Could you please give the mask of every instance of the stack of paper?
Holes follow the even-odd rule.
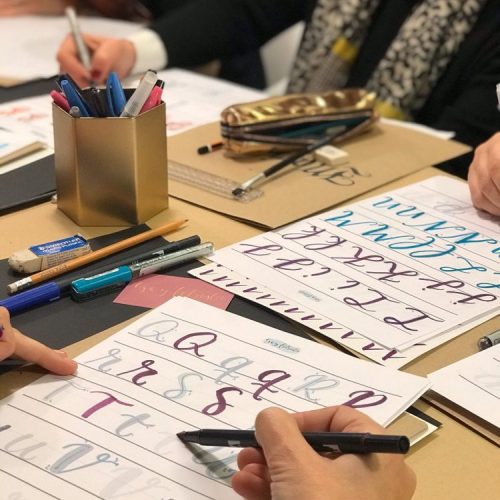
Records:
[[[186,298],[176,297],[80,356],[78,372],[72,377],[46,376],[4,400],[0,407],[0,449],[3,453],[0,474],[3,494],[28,498],[114,498],[127,495],[135,499],[158,498],[194,499],[199,498],[236,498],[228,482],[236,467],[237,450],[230,448],[188,448],[177,439],[176,433],[199,428],[252,429],[257,412],[269,406],[279,406],[289,411],[310,410],[338,404],[346,404],[368,414],[383,425],[388,424],[428,388],[428,380],[356,359],[305,339],[290,336],[280,331]]]
[[[432,382],[432,389],[439,394],[492,424],[500,431],[500,345],[496,345],[428,375]]]
[[[0,166],[21,157],[40,149],[44,147],[44,144],[29,135],[22,136],[0,128]]]
[[[398,368],[433,348],[500,312],[499,271],[500,245],[498,221],[477,212],[470,203],[467,184],[444,176],[435,178],[321,214],[225,248],[215,253],[212,259],[216,264],[194,270],[191,274],[285,315],[380,363]]]

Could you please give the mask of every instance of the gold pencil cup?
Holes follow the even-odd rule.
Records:
[[[133,118],[74,118],[54,104],[53,111],[55,165],[58,208],[80,226],[120,226],[142,223],[168,207],[168,179],[165,116],[165,103]]]

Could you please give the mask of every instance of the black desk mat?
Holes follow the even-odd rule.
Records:
[[[146,308],[112,303],[119,291],[86,302],[78,303],[67,297],[15,315],[12,319],[13,325],[25,334],[56,349],[63,348],[144,312]],[[300,328],[287,320],[264,308],[235,296],[228,307],[228,311],[290,333],[309,338]],[[94,250],[149,229],[145,224],[89,240]],[[9,268],[7,259],[0,260],[0,300],[7,297],[6,286],[10,283],[24,276],[16,273]],[[130,249],[120,252],[119,256],[127,256],[139,248],[143,251],[152,251],[166,242],[161,238],[156,238]],[[189,277],[188,271],[202,264],[194,262],[169,269],[164,274],[185,277]],[[112,267],[116,254],[67,274],[76,278],[81,275],[84,269],[89,270],[108,263]],[[18,363],[7,361],[0,364],[0,374],[9,370]]]

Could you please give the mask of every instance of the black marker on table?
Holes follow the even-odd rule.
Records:
[[[479,350],[483,350],[498,344],[500,344],[500,329],[482,337],[478,340],[478,346]]]
[[[308,432],[304,432],[303,436],[313,449],[319,452],[352,453],[360,454],[375,453],[394,453],[405,454],[409,449],[410,444],[408,437],[400,435],[381,435],[365,433]],[[254,431],[244,430],[202,429],[195,431],[181,432],[176,434],[183,443],[190,443],[208,446],[239,447],[259,447],[255,437]]]

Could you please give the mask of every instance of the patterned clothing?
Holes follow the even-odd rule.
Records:
[[[500,114],[497,109],[495,87],[500,81],[500,0],[481,0],[483,6],[475,22],[469,21],[471,27],[459,45],[448,52],[449,57],[446,67],[439,66],[439,73],[426,80],[426,87],[420,88],[411,105],[402,104],[416,122],[440,129],[456,131],[456,139],[475,147],[500,129]],[[225,58],[250,51],[257,48],[288,27],[302,20],[309,26],[321,0],[191,0],[184,3],[161,23],[155,24],[155,29],[165,43],[169,57],[169,65],[180,67],[194,66],[219,58]],[[348,72],[347,86],[368,86],[381,61],[386,59],[390,48],[419,1],[415,0],[379,0],[356,56]],[[422,27],[433,32],[434,23],[433,19]],[[361,0],[339,0],[342,5]],[[447,0],[439,0],[444,9],[449,4]],[[437,52],[436,57],[443,61],[442,52]],[[468,6],[468,0],[460,0],[461,5]],[[468,16],[472,15],[467,6],[464,13]],[[434,64],[433,58],[428,64],[431,68]],[[456,23],[450,18],[450,25]],[[399,78],[391,77],[397,83]]]
[[[415,7],[402,26],[365,86],[378,94],[378,108],[382,115],[394,118],[412,119],[415,112],[420,109],[465,37],[476,22],[485,0],[422,0]],[[357,56],[380,0],[319,0],[305,34],[291,76],[289,92],[314,92],[343,87],[348,80],[350,69]]]

